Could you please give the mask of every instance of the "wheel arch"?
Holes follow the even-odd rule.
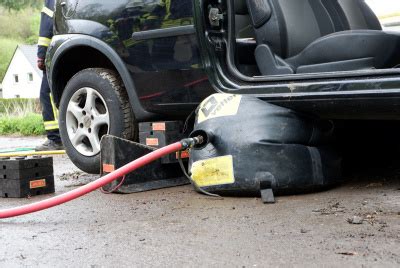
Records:
[[[144,109],[139,100],[133,80],[125,64],[115,50],[110,46],[104,42],[96,38],[90,36],[74,34],[59,46],[52,56],[49,71],[49,81],[55,101],[58,107],[64,90],[68,82],[75,74],[84,69],[89,68],[108,68],[117,72],[120,76],[123,82],[128,95],[129,100],[132,109],[138,121],[144,121],[155,117],[155,114],[149,112]]]

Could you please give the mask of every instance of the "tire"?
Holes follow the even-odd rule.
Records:
[[[106,69],[94,68],[83,70],[76,74],[68,83],[62,95],[60,106],[60,134],[67,153],[73,163],[79,168],[87,173],[98,174],[100,171],[100,140],[103,135],[109,134],[133,141],[137,135],[137,126],[135,118],[129,103],[127,93],[120,77],[113,71]]]

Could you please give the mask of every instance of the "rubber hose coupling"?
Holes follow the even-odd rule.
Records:
[[[211,132],[203,130],[194,130],[189,136],[190,138],[201,137],[202,137],[202,142],[197,144],[193,147],[194,149],[199,150],[204,149],[208,144],[213,142],[214,138],[214,136]]]
[[[181,140],[182,150],[190,149],[200,145],[204,143],[204,139],[203,136],[199,135],[197,136],[196,136]]]

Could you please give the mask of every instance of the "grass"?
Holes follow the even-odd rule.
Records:
[[[45,133],[42,117],[40,113],[40,108],[38,100],[34,99],[0,99],[0,135],[10,135],[14,134],[27,136],[42,135]]]
[[[0,135],[6,135],[17,134],[25,136],[44,135],[45,131],[41,114],[30,114],[24,117],[10,116],[0,116]]]
[[[5,10],[4,8],[0,8],[0,84],[4,77],[6,70],[17,45],[20,44],[36,44],[38,39],[38,35],[40,23],[40,10],[29,8],[18,12]]]
[[[40,21],[40,10],[37,10],[29,8],[18,12],[14,11],[9,11],[0,8],[0,25],[3,25],[0,28],[0,36],[7,38],[21,40],[25,43],[31,44],[35,44],[37,41],[39,31]]]
[[[387,14],[380,16],[379,15],[379,19],[382,19],[380,20],[384,19],[396,17],[400,17],[400,12],[392,12],[394,13]]]
[[[0,116],[5,116],[12,117],[10,116],[22,117],[34,113],[40,113],[41,111],[39,101],[38,99],[25,99],[19,98],[17,99],[0,99]]]

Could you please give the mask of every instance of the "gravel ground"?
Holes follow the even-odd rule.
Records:
[[[40,266],[45,267],[140,267],[144,266],[211,267],[228,266],[241,267],[291,266],[312,267],[347,267],[400,267],[400,165],[384,170],[366,170],[349,177],[343,185],[329,191],[308,195],[279,197],[275,205],[263,205],[258,198],[228,198],[218,200],[195,193],[190,186],[179,187],[131,195],[107,195],[97,192],[59,207],[19,218],[0,221],[0,267]],[[96,178],[78,171],[65,156],[55,158],[56,194],[60,194]],[[12,138],[0,137],[0,149],[22,146],[34,146],[42,141],[36,138]],[[43,199],[45,196],[31,199],[0,199],[0,208],[7,208]]]

